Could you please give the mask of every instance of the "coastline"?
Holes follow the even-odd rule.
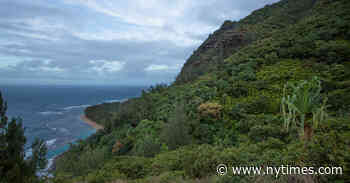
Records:
[[[94,128],[96,131],[104,129],[104,126],[101,125],[90,119],[84,114],[83,114],[79,116],[80,120],[86,123],[90,126]],[[52,162],[51,166],[47,168],[48,172],[51,172],[55,170],[56,168],[56,161],[62,157],[68,150],[65,151],[52,158]],[[118,102],[122,103],[126,102],[130,99],[123,99]]]
[[[85,116],[87,115],[82,115],[81,114],[80,119],[89,125],[97,130],[105,129],[104,128],[102,125],[98,124],[90,119]]]
[[[102,125],[98,124],[90,119],[86,117],[86,115],[82,114],[84,115],[80,115],[80,119],[84,122],[87,123],[87,124],[95,129],[97,130],[95,131],[97,131],[105,128]],[[54,171],[56,166],[56,161],[62,157],[66,152],[66,151],[52,158],[52,162],[50,166],[48,166],[47,171],[50,172]]]

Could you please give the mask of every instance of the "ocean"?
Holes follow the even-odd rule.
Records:
[[[80,139],[86,138],[97,131],[88,125],[79,118],[84,113],[84,109],[89,106],[104,103],[122,101],[129,98],[140,96],[142,90],[147,87],[125,86],[41,86],[20,86],[0,85],[0,90],[4,98],[8,104],[7,116],[11,117],[20,117],[23,121],[23,125],[25,129],[25,135],[27,139],[26,147],[26,156],[31,154],[30,144],[37,138],[45,140],[48,150],[47,157],[49,161],[48,168],[52,163],[53,158],[67,150],[70,144]]]

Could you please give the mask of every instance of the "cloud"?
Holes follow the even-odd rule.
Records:
[[[25,18],[3,19],[5,18],[0,19],[1,24],[5,25],[7,26],[0,26],[0,29],[3,29],[4,32],[17,36],[35,39],[39,39],[47,41],[56,41],[61,40],[62,35],[63,37],[63,32],[67,31],[68,29],[62,24],[54,21],[49,18],[37,17],[33,18]]]
[[[30,71],[46,72],[62,72],[65,70],[61,68],[56,66],[52,67],[46,66],[40,66],[38,67],[30,67],[26,69]]]
[[[72,34],[84,40],[110,41],[116,41],[121,40],[133,42],[141,42],[164,41],[169,41],[173,42],[176,46],[187,46],[198,45],[202,40],[195,38],[175,32],[169,32],[161,30],[157,30],[146,28],[140,30],[132,30],[125,32],[120,32],[108,30],[105,30],[93,33],[83,32],[75,32]]]
[[[159,27],[164,25],[165,21],[163,17],[174,15],[180,15],[183,7],[177,6],[177,10],[175,13],[174,8],[166,13],[160,13],[167,11],[170,7],[165,5],[159,1],[157,2],[153,0],[146,1],[142,0],[135,0],[132,2],[124,2],[124,3],[101,0],[95,1],[97,0],[65,0],[65,2],[69,4],[73,4],[77,3],[86,6],[91,9],[95,11],[109,16],[116,17],[127,23],[132,24],[143,26],[155,26]],[[152,16],[145,16],[144,12],[147,12],[147,14]],[[158,15],[164,15],[162,17]]]
[[[56,22],[57,23],[55,23],[51,21],[50,23],[49,19],[42,17],[35,17],[33,18],[22,18],[6,19],[2,18],[1,17],[0,22],[5,23],[12,25],[17,28],[43,32],[53,32],[56,30],[65,28],[65,26]]]
[[[101,73],[108,72],[117,72],[123,69],[125,62],[116,61],[98,60],[91,60],[89,63],[93,65],[93,67],[91,67],[91,70],[96,71]]]
[[[59,39],[45,35],[32,33],[28,33],[16,31],[8,31],[8,33],[23,37],[31,38],[33,39],[37,39],[49,41],[58,41]]]
[[[7,55],[0,54],[0,69],[7,70],[11,67],[13,67],[20,63],[22,61],[20,60],[16,57],[11,56]]]
[[[4,41],[0,42],[0,46],[2,47],[14,45],[19,46],[24,46],[25,44],[23,42],[19,41],[6,41],[2,40]]]
[[[152,64],[148,66],[145,69],[145,71],[153,72],[154,71],[179,71],[181,69],[181,65],[179,64],[171,66],[163,64]]]
[[[14,64],[9,65],[8,64],[7,69],[14,71],[18,71],[35,72],[41,72],[46,73],[44,72],[51,73],[58,73],[63,72],[66,70],[62,68],[53,64],[52,65],[52,61],[48,59],[42,60],[34,60],[30,58],[25,59],[27,60],[20,61]]]
[[[78,84],[82,83],[95,84],[150,84],[173,80],[191,53],[214,31],[227,19],[238,20],[249,14],[253,10],[279,0],[237,0],[233,1],[225,0],[218,1],[212,0],[176,0],[143,0],[123,1],[99,0],[60,0],[56,1],[38,0],[33,1],[21,0],[0,0],[0,82],[8,81],[22,83],[32,82],[49,83],[55,83]]]
[[[100,1],[90,0],[67,0],[66,3],[73,4],[79,4],[85,6],[94,11],[108,16],[112,19],[132,28],[127,30],[107,29],[92,33],[86,32],[78,33],[74,34],[83,39],[90,40],[116,40],[121,39],[137,41],[157,41],[161,40],[170,41],[177,45],[182,46],[199,45],[202,40],[199,37],[210,33],[216,29],[219,25],[215,24],[209,24],[199,18],[195,18],[193,22],[192,20],[191,10],[195,8],[200,8],[209,3],[201,3],[197,1],[196,3],[191,3],[188,1],[178,1],[174,2],[166,1],[159,1],[151,0],[146,2],[143,0],[136,0],[131,2],[127,1],[123,3],[99,0]]]

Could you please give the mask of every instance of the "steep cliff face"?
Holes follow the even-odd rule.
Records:
[[[238,22],[227,20],[223,24],[219,29],[209,36],[197,50],[189,57],[177,78],[175,84],[185,83],[194,80],[204,74],[215,70],[226,58],[234,53],[241,48],[255,41],[272,36],[274,32],[298,22],[302,18],[308,15],[308,13],[313,7],[317,0],[283,0],[278,3],[272,5],[268,5],[261,9],[255,11],[250,15]]]
[[[190,57],[186,62],[182,69],[180,74],[177,78],[176,83],[182,83],[194,80],[199,76],[210,71],[215,70],[217,65],[230,55],[236,50],[248,44],[254,40],[254,36],[248,32],[238,29],[240,23],[229,21],[225,21],[221,28],[216,31],[207,38],[204,42]]]

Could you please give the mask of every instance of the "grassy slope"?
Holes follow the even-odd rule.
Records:
[[[327,166],[334,165],[344,167],[345,176],[326,176],[314,178],[321,182],[344,182],[349,179],[350,157],[350,124],[349,120],[350,94],[350,2],[346,0],[330,1],[332,0],[299,1],[283,1],[255,12],[231,28],[238,32],[246,31],[245,35],[253,35],[254,39],[250,39],[248,44],[225,50],[225,61],[216,62],[220,49],[199,50],[200,57],[208,57],[206,62],[212,69],[193,75],[183,76],[185,72],[181,73],[176,84],[171,86],[157,86],[144,93],[141,97],[122,104],[112,104],[97,106],[86,111],[88,116],[108,127],[106,131],[100,132],[72,148],[57,163],[57,179],[62,182],[85,179],[91,182],[100,182],[120,179],[143,182],[163,182],[181,179],[189,180],[199,178],[209,182],[239,182],[266,181],[289,182],[296,179],[291,176],[284,176],[276,180],[269,177],[237,177],[233,176],[215,177],[215,166],[220,163],[239,165],[293,164],[300,165]],[[328,96],[330,118],[314,131],[313,139],[306,148],[303,141],[299,139],[296,128],[287,133],[283,128],[283,121],[279,110],[282,86],[288,81],[298,81],[311,78],[316,75],[322,78],[323,95]],[[191,56],[183,71],[197,73],[191,64]],[[226,31],[218,30],[213,36],[220,37]]]

